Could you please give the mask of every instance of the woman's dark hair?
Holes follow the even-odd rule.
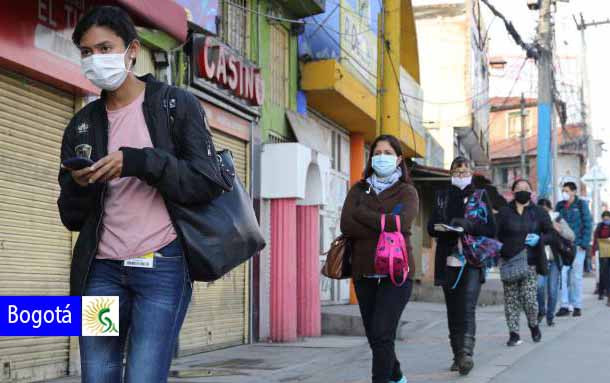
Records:
[[[466,158],[462,156],[457,156],[452,162],[450,168],[450,170],[454,170],[454,169],[459,167],[463,165],[465,165],[470,168],[470,161]]]
[[[610,217],[610,211],[604,211],[602,214],[602,218],[605,217]]]
[[[565,187],[571,190],[572,191],[577,191],[577,185],[573,182],[567,182],[563,184],[563,187]]]
[[[404,182],[410,182],[410,178],[403,154],[402,147],[399,140],[395,137],[391,135],[381,135],[376,138],[372,144],[369,156],[364,174],[364,179],[372,176],[374,172],[372,165],[372,159],[374,155],[375,150],[378,143],[384,141],[390,144],[390,145],[395,151],[397,156],[403,156],[403,161],[400,162],[399,166],[402,171],[402,175],[400,180]]]
[[[521,183],[525,183],[530,187],[528,188],[533,189],[531,183],[526,179],[517,179],[513,184],[511,190],[514,191],[518,184]]]
[[[119,7],[113,6],[100,6],[92,9],[84,15],[77,25],[72,35],[72,40],[76,46],[80,46],[80,43],[83,36],[89,29],[95,26],[104,27],[108,28],[118,35],[123,41],[126,48],[133,40],[137,39],[137,34],[135,26],[129,14]]]
[[[553,210],[551,209],[553,209],[551,201],[547,199],[543,198],[542,198],[538,200],[538,205],[545,208]]]

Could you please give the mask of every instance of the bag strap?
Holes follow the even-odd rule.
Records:
[[[405,283],[408,276],[409,271],[408,260],[408,255],[406,250],[406,246],[403,235],[400,235],[400,243],[402,251],[404,258],[406,269],[403,273],[402,280],[399,284],[396,280],[394,270],[394,260],[397,256],[391,252],[390,255],[389,264],[390,278],[392,282],[395,286],[401,286]]]
[[[396,227],[398,232],[400,233],[402,232],[401,227],[400,216],[396,215],[393,217],[395,217]]]
[[[580,198],[578,199],[579,203],[579,207],[578,208],[580,216],[580,232],[581,238],[584,238],[584,229],[585,231],[584,218],[583,208],[584,200]]]
[[[174,91],[172,86],[167,86],[166,96],[163,102],[163,106],[168,112],[168,126],[170,131],[170,135],[172,142],[177,151],[179,148],[175,134],[175,125],[177,104],[177,100],[175,96]],[[203,124],[205,129],[211,137],[212,135],[211,129],[208,123],[207,116],[205,112],[202,107],[202,114]],[[207,146],[208,156],[211,156],[211,147]]]
[[[451,288],[452,290],[456,289],[463,274],[467,261],[464,255],[463,245],[461,239],[458,239],[458,252],[459,256],[458,258],[462,263],[459,274],[458,275],[455,282]]]

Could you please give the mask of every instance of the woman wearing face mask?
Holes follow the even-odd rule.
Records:
[[[435,263],[435,284],[443,288],[447,310],[450,344],[454,355],[451,371],[458,371],[463,375],[467,375],[474,366],[473,358],[475,343],[476,317],[476,308],[482,283],[485,279],[485,270],[480,267],[466,263],[460,278],[459,276],[464,262],[460,258],[460,250],[458,244],[462,233],[436,230],[440,224],[458,226],[463,229],[463,233],[491,237],[495,236],[495,223],[492,205],[489,200],[487,192],[482,196],[487,205],[487,214],[489,218],[487,224],[474,224],[464,219],[466,204],[469,198],[476,189],[472,183],[472,172],[468,160],[462,157],[456,157],[451,165],[451,179],[452,185],[447,189],[437,193],[432,215],[428,225],[428,233],[437,240]]]
[[[398,325],[403,311],[410,297],[412,288],[412,279],[415,272],[415,265],[413,257],[408,257],[409,273],[406,282],[400,286],[395,286],[387,275],[376,274],[374,263],[376,248],[381,231],[381,218],[383,213],[393,218],[386,219],[386,232],[398,231],[394,216],[400,218],[400,229],[408,245],[409,244],[411,225],[418,213],[419,201],[417,192],[410,180],[402,153],[400,142],[394,136],[382,135],[373,142],[371,154],[366,167],[364,179],[353,186],[349,192],[343,207],[341,219],[341,230],[352,242],[352,270],[355,288],[366,333],[373,356],[372,383],[406,383],[407,381],[402,372],[395,351],[394,343]]]
[[[600,222],[595,230],[594,235],[592,254],[597,254],[599,257],[599,263],[600,267],[598,293],[599,300],[603,300],[604,296],[607,296],[607,305],[610,306],[610,255],[609,246],[600,245],[600,240],[608,242],[610,238],[610,211],[604,211],[602,214],[602,222]]]
[[[74,116],[65,131],[61,151],[61,161],[75,158],[77,145],[89,145],[93,164],[81,170],[63,167],[58,175],[61,189],[58,205],[62,221],[69,230],[81,232],[74,250],[70,279],[71,295],[119,296],[119,323],[112,323],[118,336],[80,337],[82,381],[86,383],[105,382],[166,382],[177,338],[191,298],[192,287],[180,237],[180,228],[174,226],[172,218],[178,205],[201,205],[209,202],[229,186],[221,182],[216,175],[220,173],[211,139],[204,126],[202,109],[197,99],[187,92],[156,81],[151,75],[139,79],[130,71],[140,48],[134,24],[121,8],[104,6],[93,9],[81,18],[73,33],[73,41],[81,52],[83,74],[103,92],[101,98],[89,104]],[[169,93],[175,100],[175,142],[179,143],[180,151],[172,145],[168,112],[163,106]]]
[[[554,230],[552,238],[546,245],[544,249],[548,265],[548,276],[540,275],[538,278],[538,303],[539,309],[538,320],[539,324],[546,316],[547,324],[550,327],[554,326],[554,322],[555,310],[557,305],[561,272],[562,262],[560,254],[558,250],[559,244],[559,236],[569,241],[574,241],[575,237],[574,233],[566,221],[560,217],[558,213],[553,210],[552,203],[547,199],[539,199],[537,204],[541,207],[548,213],[553,225]]]
[[[516,181],[512,187],[514,199],[508,206],[501,208],[497,216],[498,240],[503,243],[500,266],[504,289],[505,312],[509,335],[508,346],[515,346],[522,343],[519,333],[520,311],[525,310],[533,342],[540,342],[542,335],[538,324],[537,281],[537,275],[548,275],[548,264],[544,250],[544,246],[551,238],[553,227],[549,214],[543,209],[532,202],[531,186],[527,180],[522,179]],[[510,266],[514,272],[503,274],[503,268]]]

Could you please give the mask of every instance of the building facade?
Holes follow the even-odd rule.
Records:
[[[492,138],[491,147],[491,167],[492,181],[506,198],[511,199],[511,187],[515,180],[522,178],[528,179],[532,184],[533,190],[537,190],[538,184],[536,160],[537,156],[537,99],[525,99],[524,133],[525,175],[521,169],[521,155],[522,151],[521,128],[521,110],[519,97],[491,98],[490,134]],[[579,187],[580,192],[584,192],[584,184],[580,181],[586,171],[586,144],[584,139],[582,125],[572,124],[559,129],[557,134],[558,144],[557,182],[555,186],[559,190],[561,185],[566,182],[575,182]]]
[[[489,116],[489,75],[487,59],[487,42],[481,15],[480,0],[413,0],[415,18],[416,18],[418,42],[421,62],[426,64],[421,67],[421,85],[425,94],[423,110],[423,124],[444,150],[443,167],[448,168],[452,160],[459,155],[469,158],[478,166],[484,167],[489,164],[489,134],[488,130]]]

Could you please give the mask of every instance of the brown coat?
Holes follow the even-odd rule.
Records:
[[[374,260],[376,248],[381,231],[381,214],[390,214],[398,204],[403,204],[399,214],[401,225],[401,230],[407,243],[409,254],[411,254],[410,240],[412,223],[418,213],[419,205],[419,199],[417,191],[412,184],[400,181],[385,191],[378,195],[371,189],[367,181],[363,180],[353,186],[349,192],[343,207],[341,219],[341,232],[352,240],[352,274],[355,279],[360,279],[363,275],[375,275]],[[413,256],[409,256],[408,262],[410,270],[408,278],[412,280],[415,272],[415,264]],[[396,231],[395,219],[386,219],[386,231]]]

